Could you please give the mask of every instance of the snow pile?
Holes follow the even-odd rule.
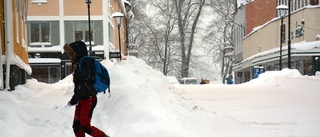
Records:
[[[160,72],[154,70],[149,66],[145,64],[142,60],[138,60],[130,57],[125,61],[123,61],[116,65],[110,70],[111,78],[111,88],[112,94],[110,100],[104,96],[99,98],[101,104],[105,104],[105,106],[101,105],[99,109],[101,110],[97,116],[102,117],[101,121],[106,121],[105,128],[114,136],[135,136],[139,137],[148,136],[165,136],[174,137],[183,136],[184,129],[178,129],[174,127],[179,127],[179,123],[172,107],[169,101],[174,101],[168,90],[171,85],[163,82],[165,78]],[[104,117],[106,114],[109,116]]]
[[[186,136],[186,131],[183,127],[176,109],[186,110],[182,107],[185,101],[171,92],[175,92],[173,86],[168,83],[163,75],[149,66],[144,61],[131,57],[115,65],[109,61],[104,61],[101,63],[109,69],[111,80],[111,99],[108,94],[98,94],[98,104],[95,110],[92,124],[100,128],[110,135],[117,137],[121,137],[164,136],[173,137]],[[39,82],[34,79],[28,80],[26,84],[17,86],[15,91],[9,92],[0,92],[0,137],[21,137],[30,136],[34,137],[51,136],[73,136],[72,128],[72,124],[74,107],[66,107],[66,103],[71,97],[73,93],[73,89],[72,74],[57,83],[53,84],[48,84]]]
[[[143,61],[130,56],[128,59],[115,64],[109,61],[102,62],[109,70],[111,81],[111,99],[108,94],[98,94],[98,103],[93,115],[92,124],[113,137],[209,137],[217,136],[222,137],[258,137],[309,136],[320,136],[320,99],[320,76],[319,72],[314,76],[301,76],[297,70],[285,69],[281,71],[266,72],[250,82],[239,85],[207,84],[203,85],[171,85],[161,73],[153,69]],[[52,137],[73,136],[72,127],[74,108],[65,106],[73,94],[73,88],[72,75],[54,84],[44,84],[33,79],[28,80],[26,84],[17,86],[15,91],[10,92],[0,91],[0,137]]]

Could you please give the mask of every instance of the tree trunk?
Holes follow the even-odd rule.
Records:
[[[188,27],[186,24],[190,24],[187,22],[190,22],[190,17],[193,13],[191,9],[193,8],[191,7],[197,5],[190,0],[189,1],[179,0],[175,0],[176,11],[177,13],[178,25],[180,38],[181,58],[181,77],[188,77],[189,73],[189,69],[191,56],[192,46],[193,48],[194,34],[196,29],[197,23],[201,14],[202,8],[205,2],[205,0],[200,0],[200,3],[198,3],[199,8],[198,6],[197,8],[198,10],[195,16],[195,19],[193,20],[190,32],[191,33],[190,36],[188,46],[185,45],[186,37],[185,30],[189,28]],[[186,3],[186,7],[183,7],[184,2]],[[182,9],[185,9],[185,11],[182,11]]]

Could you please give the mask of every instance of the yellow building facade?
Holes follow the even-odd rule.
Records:
[[[0,33],[1,55],[2,55],[0,59],[1,64],[0,69],[0,89],[2,90],[4,89],[13,90],[16,85],[25,83],[27,78],[32,72],[31,68],[28,64],[28,44],[27,46],[28,41],[27,32],[27,0],[0,0],[0,6],[1,13],[1,17],[2,22],[0,26],[1,35]]]

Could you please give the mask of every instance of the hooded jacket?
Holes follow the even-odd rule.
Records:
[[[72,97],[69,104],[73,105],[77,104],[79,100],[84,100],[94,96],[97,94],[93,85],[95,82],[95,71],[94,64],[93,60],[89,58],[85,58],[82,60],[81,67],[81,71],[79,71],[78,66],[79,60],[83,57],[88,55],[87,47],[86,47],[85,43],[81,41],[77,41],[69,44],[65,44],[64,47],[65,52],[68,54],[70,59],[71,59],[72,65],[76,65],[76,67],[74,70],[73,77],[73,81],[75,85],[74,91],[74,95]]]

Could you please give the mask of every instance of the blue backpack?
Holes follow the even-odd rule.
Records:
[[[81,63],[84,58],[89,58],[93,60],[95,65],[95,80],[96,78],[94,85],[93,85],[95,89],[98,93],[104,92],[105,94],[105,90],[108,89],[109,97],[111,96],[110,89],[110,79],[108,71],[103,65],[92,57],[88,56],[85,56],[81,58],[78,65],[79,70],[81,71]]]

